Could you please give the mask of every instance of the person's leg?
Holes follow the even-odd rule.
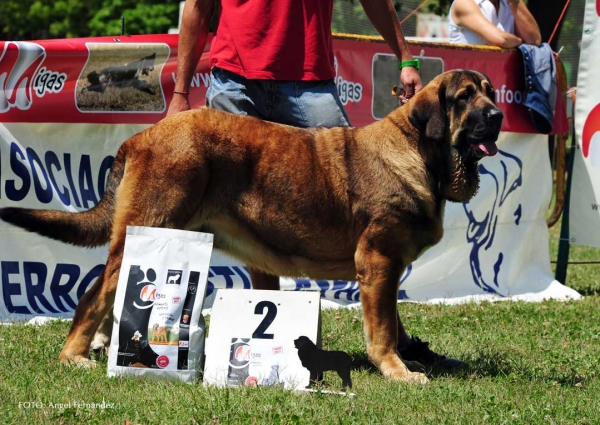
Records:
[[[269,97],[268,112],[268,119],[272,121],[304,128],[313,127],[327,127],[350,126],[349,118],[344,110],[333,80],[311,81],[297,81],[273,82],[273,96]]]
[[[266,114],[266,91],[264,87],[264,82],[257,80],[249,80],[237,74],[216,67],[212,67],[210,77],[210,84],[206,94],[206,106],[215,109],[236,114],[253,116],[262,119],[267,119]]]

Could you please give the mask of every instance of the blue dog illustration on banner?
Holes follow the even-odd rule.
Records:
[[[470,267],[475,284],[483,290],[488,293],[504,296],[500,291],[500,275],[504,259],[504,253],[494,246],[499,217],[502,209],[515,204],[505,204],[508,197],[522,186],[522,177],[523,163],[518,157],[507,152],[500,150],[494,159],[479,165],[480,179],[492,179],[495,190],[495,196],[476,197],[469,202],[462,204],[469,221],[466,236],[467,242],[472,245],[470,253]],[[520,203],[513,212],[515,226],[519,226],[522,213],[522,207]],[[484,202],[489,199],[492,203],[486,208],[482,208]]]

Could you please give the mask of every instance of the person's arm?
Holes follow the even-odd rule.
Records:
[[[539,46],[542,42],[540,29],[535,19],[525,4],[522,0],[508,0],[509,5],[515,21],[515,29],[516,33],[525,43]]]
[[[360,0],[365,13],[376,29],[380,33],[399,61],[410,60],[414,58],[410,52],[396,13],[392,4],[391,0]],[[401,100],[404,102],[422,89],[422,84],[420,76],[416,68],[410,67],[406,67],[401,69],[400,79],[406,90],[406,98]]]
[[[182,93],[189,93],[192,78],[205,46],[208,36],[209,26],[214,10],[214,0],[186,0],[183,11],[178,43],[177,64],[175,91]],[[189,100],[187,94],[173,94],[173,98],[168,109],[167,116],[190,109]]]
[[[500,30],[487,20],[477,5],[473,0],[454,0],[451,11],[452,15],[452,19],[456,25],[465,27],[472,31],[486,41],[490,45],[506,48],[515,48],[524,41],[519,37],[513,34]]]

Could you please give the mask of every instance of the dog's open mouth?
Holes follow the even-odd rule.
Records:
[[[460,146],[454,147],[465,162],[477,162],[483,158],[489,156],[495,156],[498,152],[498,148],[496,142],[492,140],[488,140],[484,141],[480,140],[472,140]]]
[[[475,142],[471,144],[471,149],[475,155],[479,158],[486,156],[492,156],[496,155],[498,151],[498,147],[494,141],[487,141],[483,142]]]

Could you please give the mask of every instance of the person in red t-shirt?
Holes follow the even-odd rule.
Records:
[[[334,83],[335,72],[331,26],[334,0],[220,0],[218,27],[211,45],[209,62],[211,69],[210,84],[206,97],[207,106],[233,113],[248,115],[275,122],[301,127],[329,127],[350,125]],[[209,27],[214,11],[215,0],[185,0],[178,45],[178,60],[175,91],[167,115],[190,109],[188,94],[193,75],[208,38]],[[364,11],[400,62],[413,60],[391,0],[361,0]],[[435,366],[448,369],[466,366],[461,361],[436,354],[428,348],[428,343],[408,335],[399,320],[398,350],[404,360],[416,361],[425,366]],[[407,92],[400,99],[404,103],[423,87],[417,68],[409,65],[401,68],[400,79]],[[249,268],[253,288],[279,290],[279,277]]]
[[[235,74],[247,80],[325,82],[333,79],[335,75],[331,24],[334,0],[220,0],[220,7],[218,25],[211,47],[209,60],[212,71],[216,68]],[[208,37],[209,24],[214,12],[214,0],[187,0],[184,7],[179,37],[178,60],[175,95],[169,107],[168,115],[190,109],[187,96],[192,78]],[[400,61],[408,61],[413,59],[406,42],[396,13],[390,0],[361,0],[366,14]],[[403,103],[423,87],[416,67],[406,66],[401,69],[400,79],[406,90],[406,94],[402,99]],[[261,116],[272,121],[278,121],[269,116]]]

